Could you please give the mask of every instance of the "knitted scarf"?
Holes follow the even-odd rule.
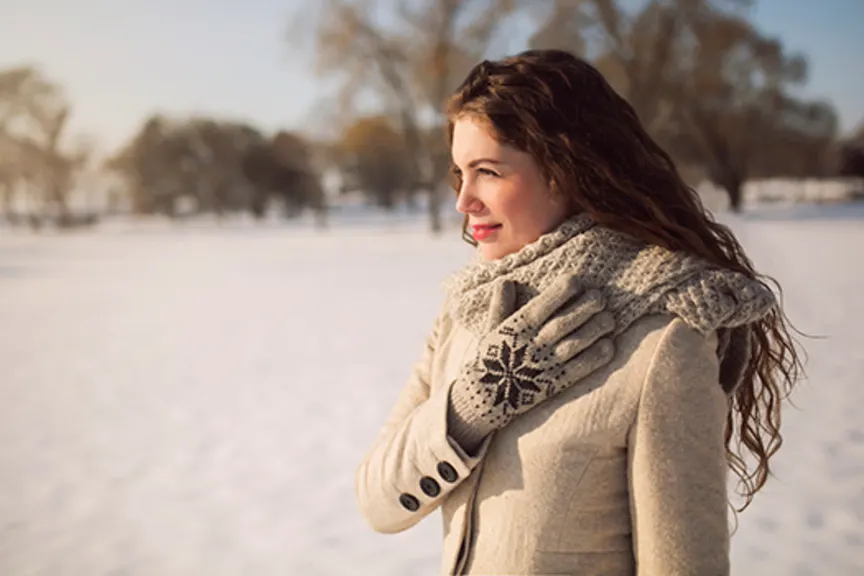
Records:
[[[444,285],[451,319],[481,336],[494,286],[506,279],[514,281],[517,287],[517,305],[522,306],[563,274],[579,276],[586,288],[599,288],[606,296],[608,309],[616,318],[615,335],[621,334],[635,321],[647,314],[671,314],[705,336],[717,330],[721,385],[729,393],[737,386],[749,360],[751,323],[761,318],[776,306],[774,294],[762,283],[737,272],[717,267],[697,257],[641,242],[630,236],[598,225],[589,215],[578,215],[516,252],[494,261],[474,261],[448,278]]]

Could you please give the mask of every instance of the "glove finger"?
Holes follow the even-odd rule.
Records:
[[[550,286],[539,294],[521,309],[520,316],[526,326],[540,327],[560,308],[573,298],[582,292],[582,286],[575,276],[562,276],[554,281]]]
[[[558,389],[569,387],[606,365],[615,357],[615,346],[611,338],[602,338],[564,364],[562,372],[558,379],[557,385]]]
[[[515,283],[509,280],[505,280],[496,286],[493,291],[487,316],[487,332],[497,328],[501,323],[515,312],[516,302],[516,290]]]
[[[585,323],[557,343],[554,348],[553,357],[560,362],[566,362],[586,350],[592,345],[603,337],[609,335],[615,328],[614,316],[605,310],[593,316]]]
[[[539,344],[554,344],[587,323],[605,309],[605,298],[601,292],[593,288],[580,294],[576,300],[560,310],[540,329],[535,340]]]

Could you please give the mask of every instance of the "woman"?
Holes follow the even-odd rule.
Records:
[[[457,208],[467,216],[463,235],[478,248],[479,257],[447,281],[445,302],[418,363],[382,431],[356,473],[359,508],[373,528],[384,533],[403,531],[440,506],[445,523],[441,572],[487,574],[720,575],[729,573],[727,471],[730,467],[742,480],[747,505],[769,475],[769,459],[779,446],[779,400],[790,391],[800,366],[777,302],[728,229],[713,222],[679,176],[670,157],[648,136],[632,109],[590,65],[563,51],[531,51],[497,62],[484,62],[473,69],[447,105]],[[755,470],[747,467],[745,455],[756,461]]]

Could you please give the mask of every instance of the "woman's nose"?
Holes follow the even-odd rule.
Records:
[[[464,214],[475,213],[481,210],[483,206],[482,202],[477,197],[472,191],[470,186],[463,184],[463,185],[457,197],[456,207],[457,211]]]

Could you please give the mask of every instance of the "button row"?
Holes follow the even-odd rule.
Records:
[[[419,485],[424,494],[432,498],[437,497],[440,493],[440,486],[434,478],[426,476],[426,477],[421,478]]]
[[[454,468],[447,462],[440,462],[437,466],[437,470],[442,479],[449,483],[454,483],[458,478],[458,474]]]
[[[420,488],[423,493],[432,498],[437,497],[441,491],[439,483],[433,478],[429,476],[424,476],[419,483]],[[455,469],[447,462],[440,462],[437,466],[438,473],[443,480],[449,483],[454,483],[459,477]],[[407,493],[402,493],[399,498],[400,504],[406,509],[412,512],[419,510],[420,506],[419,500],[414,496]]]
[[[405,493],[403,493],[399,498],[401,505],[406,509],[412,512],[417,511],[421,505],[415,496]]]

